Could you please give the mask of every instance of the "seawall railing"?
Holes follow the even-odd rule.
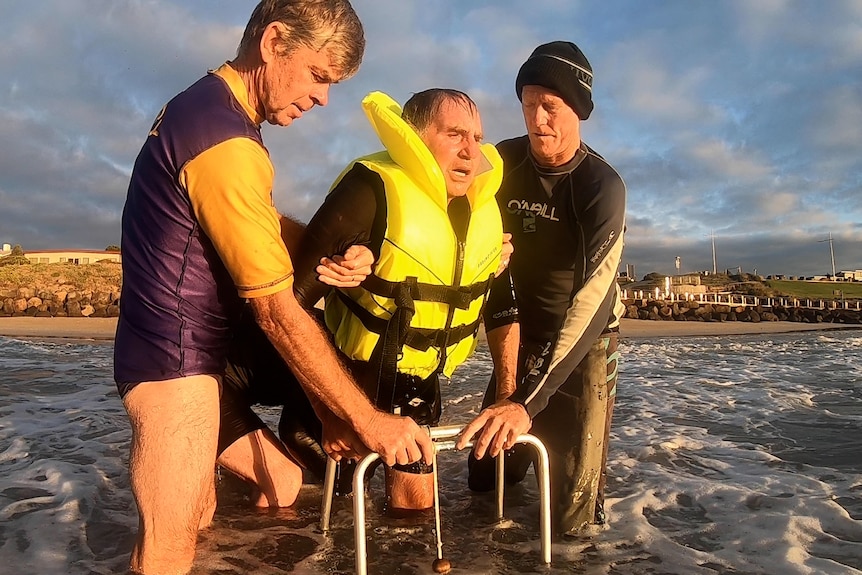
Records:
[[[657,287],[654,291],[640,290],[622,290],[622,296],[623,300],[631,299],[640,300],[648,299],[663,300],[667,302],[695,302],[706,304],[727,305],[733,307],[754,307],[771,308],[775,307],[788,308],[803,308],[827,310],[862,310],[862,300],[777,297],[765,297],[740,294],[726,293],[681,294],[667,293]]]

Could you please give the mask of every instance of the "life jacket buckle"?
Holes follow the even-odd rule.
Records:
[[[474,298],[471,287],[462,286],[457,289],[454,305],[459,309],[465,310],[469,308]]]

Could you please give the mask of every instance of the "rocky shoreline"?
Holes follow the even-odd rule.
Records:
[[[823,307],[821,308],[773,306],[767,307],[760,305],[749,306],[706,303],[695,301],[669,301],[665,300],[629,299],[622,302],[626,305],[626,317],[630,319],[662,321],[721,322],[749,322],[753,323],[782,321],[818,324],[823,323],[856,324],[862,323],[862,310]]]
[[[12,265],[0,267],[0,317],[94,317],[98,318],[117,317],[119,312],[120,287],[122,283],[122,270],[117,263],[96,263],[84,265],[62,264],[46,264]]]
[[[39,291],[34,287],[21,287],[14,290],[0,290],[0,316],[15,317],[29,316],[34,317],[90,317],[103,318],[119,316],[119,302],[120,294],[119,287],[110,287],[106,289],[78,289],[73,286],[62,285],[53,291]]]
[[[95,264],[69,267],[62,264],[17,266],[14,275],[0,279],[0,317],[24,317],[115,318],[119,316],[120,289],[122,278],[119,266],[107,264]],[[626,307],[626,319],[686,322],[790,322],[810,324],[862,324],[862,309],[843,309],[839,306],[830,307],[828,302],[822,307],[795,307],[752,305],[730,305],[693,301],[646,298],[622,300]]]

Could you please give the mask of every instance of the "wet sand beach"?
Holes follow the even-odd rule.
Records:
[[[822,323],[816,324],[796,322],[684,322],[622,319],[620,334],[622,338],[684,337],[787,333],[792,332],[841,329],[862,329],[862,325],[850,324]],[[109,341],[113,339],[117,322],[117,318],[79,318],[57,317],[50,318],[32,317],[0,317],[0,336],[14,337]]]
[[[0,336],[34,338],[51,338],[77,340],[113,340],[115,334],[117,322],[117,318],[94,318],[80,317],[76,318],[64,317],[0,317]]]

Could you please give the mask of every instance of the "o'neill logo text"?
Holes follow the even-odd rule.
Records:
[[[536,202],[532,203],[522,200],[513,199],[508,202],[507,207],[509,213],[514,214],[527,212],[537,217],[542,217],[552,221],[560,221],[555,216],[555,207],[550,207],[545,203]]]

